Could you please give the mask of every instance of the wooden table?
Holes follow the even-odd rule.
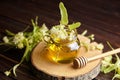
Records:
[[[69,16],[69,20],[70,22],[74,22],[78,21],[82,22],[82,25],[79,29],[78,27],[78,32],[80,33],[87,29],[88,30],[88,34],[95,34],[95,39],[96,41],[104,44],[105,46],[104,52],[110,50],[106,43],[106,41],[109,41],[112,45],[115,48],[120,47],[120,0],[63,0],[63,2],[65,5],[68,11]],[[35,19],[36,16],[39,16],[39,25],[42,25],[42,23],[46,23],[49,27],[51,26],[59,23],[60,17],[58,5],[60,1],[58,0],[10,0],[1,0],[0,3],[0,39],[2,42],[2,38],[5,34],[5,29],[7,29],[11,31],[16,33],[23,30],[29,25],[30,25],[30,28],[27,30],[30,31],[32,30],[31,23],[30,19]],[[2,73],[6,70],[9,70],[13,65],[19,62],[23,54],[23,51],[12,48],[6,51],[4,50],[8,48],[8,46],[0,46],[0,80],[42,80],[41,77],[37,77],[34,73],[31,68],[27,63],[23,63],[17,70],[17,77],[14,77],[13,75],[9,77],[7,77]],[[111,80],[113,73],[110,73],[105,75],[102,73],[101,73],[94,79],[97,80]]]

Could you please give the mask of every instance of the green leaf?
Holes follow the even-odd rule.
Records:
[[[116,67],[113,63],[112,65],[105,69],[104,72],[104,73],[108,73],[116,69]]]
[[[115,53],[116,61],[115,62],[111,61],[113,60],[113,57],[111,56],[107,58],[107,56],[102,62],[102,64],[101,71],[105,73],[110,73],[108,72],[114,71],[115,73],[113,78],[111,79],[114,80],[116,78],[120,79],[120,59],[118,55],[116,54]],[[108,45],[113,51],[114,49],[108,41],[107,42]],[[104,62],[104,63],[103,64],[103,62]],[[105,62],[106,62],[106,63],[105,64]]]
[[[77,28],[82,24],[79,22],[78,22],[68,25],[69,29],[72,30]]]
[[[105,57],[104,60],[105,61],[109,63],[111,63],[112,59],[112,55]]]
[[[61,15],[61,19],[60,24],[67,25],[68,23],[68,16],[67,11],[63,3],[61,1],[59,5]]]

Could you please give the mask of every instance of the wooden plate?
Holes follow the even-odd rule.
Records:
[[[73,65],[72,63],[64,64],[56,63],[51,61],[47,59],[45,55],[46,55],[45,51],[44,53],[43,50],[46,45],[44,42],[40,42],[35,48],[32,53],[31,58],[32,63],[38,70],[43,71],[43,72],[55,77],[63,77],[70,78],[80,76],[88,73],[94,69],[99,65],[101,60],[100,59],[87,63],[88,64],[84,67],[79,69],[75,69],[74,70]],[[89,52],[84,52],[84,48],[82,47],[77,51],[79,52],[79,56],[82,56],[91,57],[102,53],[102,51],[97,50],[87,51]]]

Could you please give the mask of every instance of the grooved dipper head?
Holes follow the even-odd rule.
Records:
[[[82,68],[82,67],[86,66],[86,65],[88,61],[86,57],[82,56],[78,58],[76,58],[73,60],[73,64],[74,68]]]

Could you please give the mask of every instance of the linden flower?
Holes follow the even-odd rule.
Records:
[[[20,32],[14,36],[13,43],[20,49],[24,48],[24,40],[26,39],[23,33],[24,32]]]
[[[48,32],[48,29],[44,23],[40,29],[40,33],[41,32],[43,36],[48,35],[50,35],[46,32]]]
[[[13,40],[14,44],[19,44],[21,41],[22,43],[25,38],[23,34],[23,32],[18,32],[20,33],[16,34]]]
[[[3,40],[5,43],[9,43],[9,40],[7,36],[5,36],[4,38],[3,36]]]
[[[53,29],[50,30],[50,34],[51,38],[55,41],[59,41],[61,39],[65,39],[69,36],[68,35],[65,29],[63,28],[66,26],[62,25],[58,25],[51,28]]]
[[[20,42],[21,43],[18,43],[17,47],[20,49],[24,48],[24,44]]]
[[[60,42],[62,40],[66,40],[66,39],[70,41],[77,39],[76,38],[76,32],[74,30],[70,30],[64,25],[60,24],[60,25],[55,26],[54,25],[50,31],[50,37],[56,42]]]
[[[7,71],[3,73],[7,76],[8,76],[12,73],[9,71]]]
[[[69,36],[69,40],[71,41],[75,39],[76,39],[76,34],[74,30],[72,30]]]
[[[34,40],[30,39],[28,40],[29,44],[32,44],[34,42],[32,41]]]

